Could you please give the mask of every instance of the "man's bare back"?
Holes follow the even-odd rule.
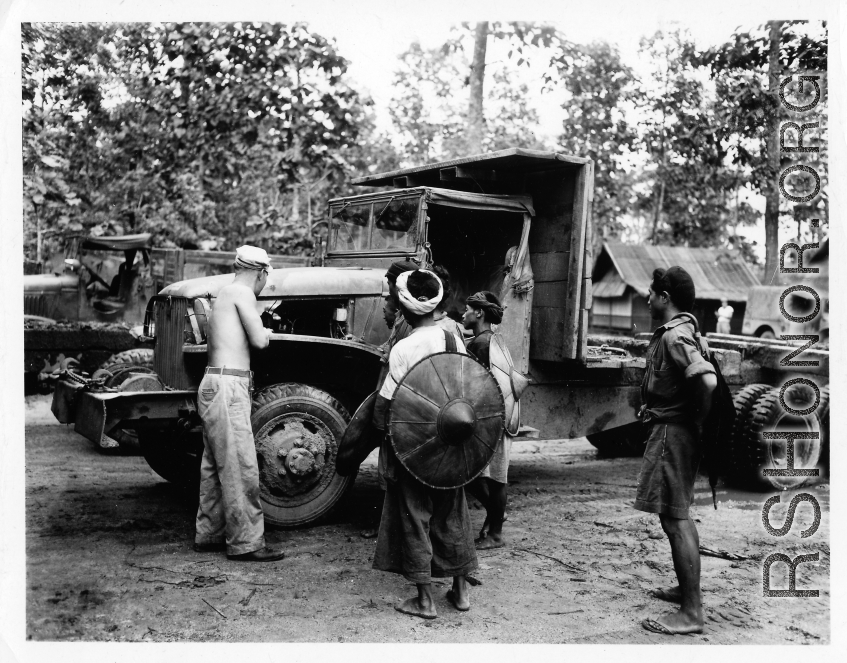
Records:
[[[250,370],[250,345],[258,349],[262,349],[268,346],[271,331],[263,326],[261,319],[257,310],[257,300],[253,289],[241,281],[237,276],[235,282],[221,289],[214,303],[208,331],[209,366],[232,368],[246,370]]]

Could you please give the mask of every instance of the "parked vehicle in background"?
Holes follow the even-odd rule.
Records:
[[[815,289],[820,298],[821,313],[808,323],[791,322],[780,313],[780,300],[788,285],[777,286],[754,286],[749,293],[741,334],[766,339],[776,339],[785,334],[820,334],[823,341],[827,341],[829,333],[829,297],[828,288]],[[815,299],[810,293],[801,290],[790,293],[785,299],[784,305],[787,312],[797,318],[811,314],[815,307]]]
[[[151,235],[147,233],[125,236],[97,237],[76,236],[68,238],[65,249],[65,257],[61,273],[24,275],[24,313],[59,320],[113,322],[124,320],[141,323],[147,302],[158,290],[152,276],[151,251]]]
[[[52,390],[54,381],[63,370],[72,365],[90,375],[101,368],[113,373],[128,366],[151,367],[153,354],[151,343],[139,338],[149,300],[167,284],[189,278],[230,271],[235,253],[227,252],[152,248],[150,234],[105,237],[73,236],[66,241],[63,261],[60,255],[51,274],[29,274],[24,276],[24,303],[25,393],[46,389]],[[271,255],[273,267],[309,265],[312,259],[307,257]],[[116,375],[108,380],[108,386],[115,387],[122,383]]]

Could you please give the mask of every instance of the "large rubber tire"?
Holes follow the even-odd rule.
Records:
[[[727,461],[728,465],[726,475],[730,483],[737,485],[742,485],[747,482],[751,473],[755,473],[755,468],[750,468],[751,462],[748,456],[748,446],[745,441],[746,431],[750,425],[749,419],[756,401],[763,395],[772,389],[771,385],[755,383],[744,387],[733,396],[733,402],[736,413]]]
[[[142,429],[137,433],[141,453],[153,471],[167,481],[194,491],[199,490],[200,476],[200,466],[203,450],[202,432],[196,431],[182,431],[172,430]]]
[[[138,348],[115,353],[103,364],[103,367],[115,364],[130,364],[136,366],[147,366],[152,367],[153,361],[154,350],[145,348]]]
[[[303,384],[287,383],[270,386],[257,393],[253,400],[252,428],[256,440],[261,482],[261,496],[266,524],[282,527],[295,527],[315,522],[328,514],[354,482],[355,476],[342,477],[335,472],[335,460],[339,443],[350,418],[348,411],[340,402],[324,391]],[[274,473],[279,464],[272,453],[278,440],[291,440],[297,431],[305,431],[305,436],[318,436],[325,447],[325,452],[320,456],[321,468],[303,484],[309,488],[294,492],[280,487],[283,483]],[[300,480],[286,478],[285,481],[295,482]]]
[[[828,404],[824,410],[823,393],[818,408],[811,414],[804,416],[791,415],[784,411],[779,401],[779,388],[773,388],[757,399],[745,424],[742,443],[747,455],[747,474],[745,487],[767,490],[791,490],[820,481],[822,477],[764,477],[761,471],[766,468],[785,468],[785,441],[762,439],[761,433],[779,430],[817,431],[821,434],[818,440],[796,440],[794,444],[794,468],[820,467],[824,456],[822,452],[826,442],[826,428],[821,417],[827,417]]]
[[[623,426],[591,434],[587,436],[588,441],[598,450],[598,455],[605,458],[628,457],[638,457],[643,456],[646,444],[647,431],[645,426],[639,421]]]

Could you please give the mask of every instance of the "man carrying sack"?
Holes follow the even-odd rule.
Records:
[[[417,480],[398,458],[387,434],[380,447],[379,472],[385,481],[386,491],[373,568],[400,574],[417,585],[418,595],[395,605],[399,612],[427,619],[437,618],[431,583],[431,577],[453,577],[453,586],[446,596],[457,610],[466,611],[470,606],[466,575],[477,568],[471,523],[463,488],[438,489]],[[443,296],[443,288],[438,278],[427,269],[401,273],[396,282],[400,310],[412,329],[410,335],[396,344],[390,352],[388,374],[380,390],[374,410],[373,425],[382,432],[386,430],[386,413],[397,395],[398,387],[413,367],[427,357],[448,350],[465,355],[464,347],[460,339],[435,325],[433,312]]]
[[[208,329],[208,365],[198,390],[198,411],[203,423],[204,451],[201,466],[200,498],[196,521],[195,552],[226,551],[229,559],[241,561],[275,561],[283,558],[284,552],[265,547],[263,511],[260,500],[259,471],[251,424],[251,397],[253,373],[250,369],[250,346],[264,350],[269,344],[271,330],[263,327],[257,308],[257,296],[264,287],[272,268],[265,250],[251,246],[242,246],[236,252],[234,281],[221,289],[215,301]]]

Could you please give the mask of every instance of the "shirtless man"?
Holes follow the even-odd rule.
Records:
[[[252,372],[250,368],[250,346],[263,350],[269,344],[271,329],[264,328],[257,309],[257,296],[265,286],[271,267],[266,251],[257,247],[243,246],[236,251],[234,282],[221,289],[215,301],[208,329],[208,366],[198,392],[198,410],[203,423],[204,450],[201,466],[200,498],[196,521],[195,552],[226,551],[229,559],[240,561],[275,561],[283,558],[284,552],[265,547],[263,511],[260,500],[259,472],[250,419],[251,409]]]

